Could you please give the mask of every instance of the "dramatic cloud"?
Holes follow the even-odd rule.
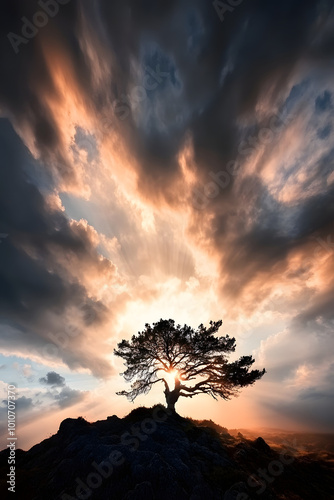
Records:
[[[223,14],[215,2],[200,0],[114,0],[73,0],[57,5],[51,14],[36,1],[13,0],[7,4],[0,20],[1,43],[0,62],[6,70],[0,82],[0,237],[0,330],[0,346],[5,355],[15,354],[28,359],[24,375],[29,382],[29,359],[46,365],[47,377],[66,368],[105,379],[118,372],[113,365],[112,349],[120,338],[129,337],[149,322],[165,317],[195,324],[223,318],[225,333],[236,335],[242,349],[251,349],[267,369],[268,390],[278,398],[270,402],[273,411],[297,422],[328,428],[330,420],[321,417],[321,411],[329,415],[329,379],[333,332],[334,210],[333,85],[334,27],[333,3],[328,0],[246,1]],[[64,385],[56,399],[59,408],[81,399],[81,395]],[[43,8],[48,21],[43,27],[34,27]],[[260,408],[266,405],[266,397],[260,389],[256,396]],[[289,396],[284,400],[284,382],[289,383]],[[326,367],[320,371],[322,356],[326,357]]]
[[[100,274],[112,278],[116,270],[110,261],[101,257],[96,251],[97,242],[93,239],[91,230],[86,223],[70,223],[61,210],[48,202],[48,196],[52,194],[52,185],[50,181],[30,155],[6,120],[0,120],[1,138],[0,202],[2,217],[1,221],[2,229],[10,235],[1,246],[0,272],[1,276],[0,295],[0,306],[2,317],[6,318],[1,327],[2,333],[1,340],[3,349],[29,353],[36,351],[41,356],[52,351],[54,358],[58,357],[70,365],[87,367],[97,374],[107,374],[110,369],[107,362],[101,358],[95,350],[85,352],[75,343],[83,341],[89,329],[102,324],[107,313],[107,307],[89,295],[79,276],[72,273],[75,268],[87,266],[90,273],[97,276]],[[71,311],[71,324],[67,324],[69,311]],[[35,177],[40,174],[38,185]],[[53,344],[53,350],[46,346]],[[73,325],[74,317],[77,325]]]

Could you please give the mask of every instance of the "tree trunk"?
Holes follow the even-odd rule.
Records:
[[[176,403],[178,398],[174,393],[174,391],[170,391],[170,392],[166,394],[166,398],[167,408],[173,412],[174,414],[175,412],[175,403]]]
[[[170,391],[168,387],[166,385],[165,395],[167,406],[168,409],[175,413],[175,405],[178,399],[179,399],[180,387],[180,383],[179,379],[175,379],[175,386],[174,390]]]

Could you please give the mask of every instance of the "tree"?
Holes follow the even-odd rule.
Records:
[[[117,392],[118,395],[125,395],[132,403],[139,394],[147,394],[153,385],[162,381],[165,387],[164,391],[168,408],[175,412],[175,405],[180,397],[192,397],[199,394],[209,394],[216,400],[220,397],[225,400],[237,395],[240,389],[252,384],[264,375],[265,370],[249,370],[255,360],[250,356],[243,356],[232,362],[228,362],[228,356],[235,351],[236,341],[227,335],[220,337],[215,336],[223,321],[211,322],[208,329],[201,324],[196,331],[188,325],[176,325],[173,319],[162,320],[152,325],[146,324],[144,331],[132,336],[131,341],[122,340],[114,351],[114,355],[124,358],[126,369],[122,374],[126,381],[132,381],[131,390]],[[167,381],[167,374],[173,374],[174,380],[174,389]],[[184,383],[190,382],[191,386]]]

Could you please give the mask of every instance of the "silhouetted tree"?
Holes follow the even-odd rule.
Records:
[[[124,358],[126,369],[122,374],[126,381],[132,381],[131,390],[117,392],[118,395],[125,395],[132,403],[138,395],[148,393],[153,385],[161,380],[165,386],[165,395],[168,408],[175,411],[175,404],[180,397],[192,397],[198,394],[209,394],[216,400],[220,397],[227,400],[236,395],[241,388],[252,384],[264,375],[265,370],[249,370],[255,360],[250,356],[243,356],[232,362],[228,362],[227,357],[235,351],[236,341],[228,336],[216,337],[215,335],[223,321],[211,322],[208,329],[201,324],[196,331],[189,326],[176,325],[173,319],[162,320],[152,325],[146,324],[144,331],[132,336],[131,341],[122,340],[114,351],[115,355]],[[170,388],[164,373],[174,375],[174,388]],[[192,385],[184,384],[194,381]]]

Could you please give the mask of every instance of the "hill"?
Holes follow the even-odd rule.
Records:
[[[81,417],[74,419],[68,418],[61,423],[57,433],[26,451],[16,449],[16,479],[15,496],[8,492],[5,478],[8,471],[8,449],[0,452],[1,483],[0,488],[1,498],[11,498],[29,500],[71,500],[75,499],[108,500],[203,500],[247,500],[252,499],[273,500],[325,500],[334,499],[333,465],[334,455],[327,452],[326,460],[313,451],[312,455],[297,453],[292,443],[282,444],[273,449],[261,437],[251,440],[240,434],[233,436],[224,428],[210,421],[197,421],[168,413],[164,407],[158,405],[152,408],[139,407],[120,420],[115,414],[104,420],[90,423]]]

